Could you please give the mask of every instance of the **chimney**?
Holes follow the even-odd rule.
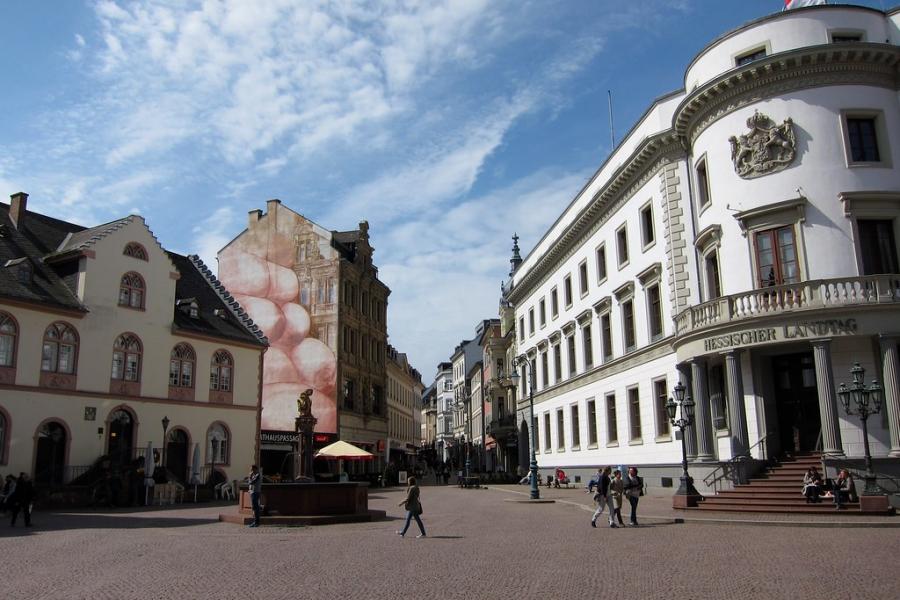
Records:
[[[255,209],[248,212],[248,228],[252,229],[256,222],[260,220],[262,216],[262,210],[258,209]]]
[[[278,199],[269,199],[271,200],[267,200],[267,212],[270,213],[274,210],[276,205],[280,205],[282,202]]]
[[[20,224],[24,224],[24,219],[26,211],[27,205],[28,194],[23,192],[18,192],[10,196],[11,200],[9,213],[10,219],[17,229],[21,229]]]

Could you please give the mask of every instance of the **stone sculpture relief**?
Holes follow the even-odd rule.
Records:
[[[795,139],[792,120],[788,118],[781,125],[777,125],[767,116],[756,111],[746,122],[750,132],[729,138],[731,145],[733,162],[736,173],[744,179],[751,179],[779,171],[790,165],[796,156]]]

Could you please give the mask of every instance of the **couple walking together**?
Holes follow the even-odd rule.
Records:
[[[630,467],[627,475],[623,478],[620,470],[612,471],[611,467],[607,466],[598,472],[594,500],[598,506],[592,516],[591,526],[595,528],[597,519],[603,512],[605,507],[608,508],[609,527],[617,528],[619,524],[624,525],[621,514],[623,496],[627,498],[631,506],[630,521],[631,526],[638,526],[637,517],[637,507],[639,498],[643,493],[643,481],[638,475],[637,467]]]

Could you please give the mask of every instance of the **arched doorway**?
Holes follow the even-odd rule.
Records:
[[[42,425],[38,432],[34,472],[34,482],[39,485],[61,485],[64,481],[66,449],[68,442],[66,428],[58,421],[49,421]]]
[[[133,452],[134,436],[134,421],[130,411],[120,408],[115,410],[110,414],[108,422],[107,445],[107,454],[113,464],[124,465],[130,461]]]
[[[180,481],[185,481],[188,467],[188,454],[190,443],[187,433],[182,429],[174,429],[169,434],[167,438],[165,465],[168,471]]]

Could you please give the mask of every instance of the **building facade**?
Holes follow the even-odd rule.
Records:
[[[374,453],[379,459],[351,466],[373,473],[382,471],[388,429],[386,396],[387,300],[390,291],[378,278],[378,269],[373,263],[367,223],[362,221],[356,231],[329,231],[282,205],[279,200],[269,200],[265,211],[250,210],[248,227],[219,252],[219,277],[269,338],[270,348],[266,356],[263,382],[261,435],[263,442],[263,465],[265,472],[287,474],[294,445],[296,401],[301,391],[312,389],[312,414],[318,419],[314,444],[320,447],[340,438]]]
[[[27,193],[13,194],[10,205],[0,205],[0,432],[0,464],[4,471],[31,473],[38,486],[57,486],[73,482],[90,484],[100,464],[125,482],[151,443],[172,478],[185,483],[190,480],[195,447],[199,447],[203,467],[202,481],[241,479],[257,459],[262,359],[267,344],[263,335],[197,256],[182,256],[163,249],[140,216],[130,216],[89,229],[27,210]]]
[[[884,411],[867,423],[875,457],[900,456],[900,282],[897,241],[900,231],[900,172],[893,158],[900,147],[898,81],[900,12],[845,6],[819,6],[782,12],[757,20],[715,39],[686,67],[685,88],[657,99],[513,273],[505,288],[502,312],[514,321],[518,370],[533,378],[538,459],[541,469],[561,467],[586,474],[599,464],[642,466],[648,485],[667,486],[678,473],[681,449],[664,407],[676,383],[683,382],[696,404],[694,422],[685,439],[697,486],[714,485],[718,465],[746,458],[761,459],[817,450],[836,461],[859,459],[864,449],[860,421],[839,406],[835,384],[850,381],[850,368],[857,362],[884,385]],[[527,406],[527,386],[519,385],[520,408]]]
[[[447,463],[451,458],[450,454],[453,443],[455,425],[454,420],[454,394],[452,362],[443,362],[438,364],[434,383],[436,402],[436,420],[435,447],[437,460]]]
[[[387,349],[387,389],[388,429],[387,459],[398,465],[411,465],[421,445],[421,418],[422,396],[424,389],[420,373],[410,365],[406,354],[397,351],[394,347],[389,345]]]

